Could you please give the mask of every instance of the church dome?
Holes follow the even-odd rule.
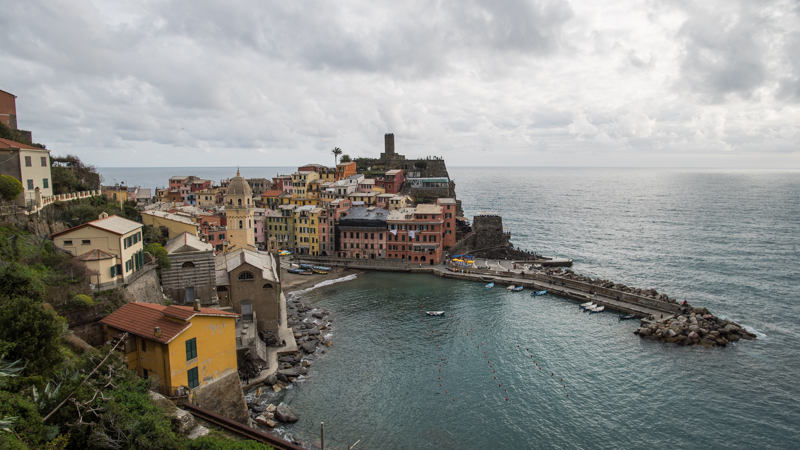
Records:
[[[236,176],[231,180],[227,189],[227,197],[236,196],[241,196],[252,197],[252,189],[244,178],[240,176],[238,169]]]

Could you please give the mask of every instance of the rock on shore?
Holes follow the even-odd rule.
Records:
[[[742,339],[749,340],[756,340],[756,335],[745,330],[739,324],[713,316],[706,308],[699,308],[683,307],[675,316],[662,320],[654,321],[642,319],[640,327],[633,332],[644,339],[654,340],[682,345],[701,345],[707,348],[718,346],[724,347],[729,343],[738,341]]]

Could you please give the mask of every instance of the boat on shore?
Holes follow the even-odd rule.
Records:
[[[484,287],[487,289],[490,289],[494,287],[494,282],[492,282],[488,284]]]
[[[298,268],[290,268],[289,270],[288,268],[288,273],[306,275],[312,275],[315,273],[312,269]]]
[[[319,270],[327,272],[331,271],[332,269],[331,267],[321,266],[313,266],[314,271],[315,270]]]
[[[325,275],[329,273],[328,272],[327,270],[323,270],[316,267],[315,266],[312,270],[317,274]]]
[[[446,312],[442,311],[427,311],[426,314],[428,316],[444,316]]]
[[[535,291],[531,293],[531,296],[541,296],[546,294],[547,292],[547,290],[541,290],[539,291]]]

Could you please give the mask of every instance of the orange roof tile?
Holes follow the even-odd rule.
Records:
[[[187,306],[181,306],[171,305],[162,310],[162,314],[180,319],[187,320],[197,315],[206,316],[225,316],[238,317],[238,314],[219,310],[211,308],[200,308],[200,311],[195,311],[193,307]]]
[[[285,191],[279,190],[270,190],[263,192],[260,197],[276,197],[280,195],[280,194]]]
[[[0,148],[19,148],[23,149],[42,150],[46,150],[39,147],[36,147],[22,143],[6,139],[0,138]]]
[[[123,306],[101,320],[102,323],[114,328],[142,337],[162,343],[168,343],[192,324],[188,322],[182,323],[167,319],[162,313],[165,306],[144,303],[132,302]],[[162,333],[158,338],[154,336],[154,327],[159,327]]]

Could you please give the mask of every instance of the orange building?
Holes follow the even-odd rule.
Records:
[[[341,163],[336,166],[336,175],[335,180],[337,181],[345,179],[348,177],[356,174],[356,162],[344,162],[346,163]]]

